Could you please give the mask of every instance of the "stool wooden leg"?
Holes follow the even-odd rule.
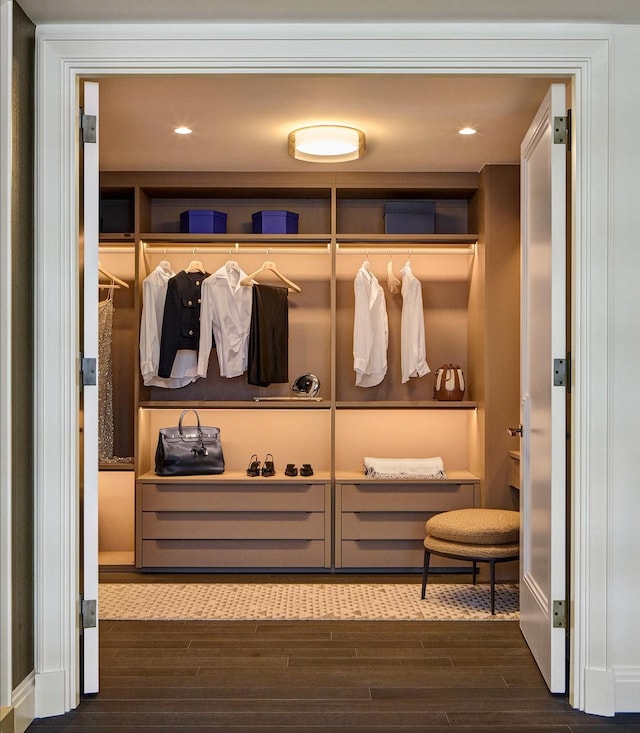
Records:
[[[491,597],[491,614],[495,616],[495,560],[490,560],[490,575],[491,591],[490,589]]]
[[[428,578],[430,559],[430,552],[425,549],[424,554],[423,567],[422,578],[421,599],[425,599],[427,582]]]

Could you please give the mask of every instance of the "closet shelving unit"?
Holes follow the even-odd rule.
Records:
[[[276,259],[279,269],[303,288],[301,294],[290,294],[289,377],[313,371],[321,380],[321,402],[258,399],[288,396],[290,383],[261,388],[246,384],[246,376],[229,380],[220,377],[214,350],[207,377],[179,390],[146,387],[134,373],[135,412],[121,417],[135,422],[136,518],[136,566],[141,569],[289,569],[293,570],[414,569],[421,566],[424,521],[435,511],[480,505],[484,439],[478,426],[484,386],[472,379],[464,402],[443,403],[432,400],[432,374],[401,385],[399,363],[401,295],[386,295],[390,327],[389,371],[381,386],[365,389],[355,387],[352,367],[353,279],[363,260],[368,258],[382,285],[390,259],[397,272],[407,259],[424,287],[428,360],[433,371],[444,362],[457,362],[470,374],[471,284],[478,268],[476,223],[484,220],[478,213],[480,184],[479,174],[242,174],[103,172],[101,184],[105,210],[117,210],[122,231],[107,223],[100,245],[135,253],[136,321],[141,321],[141,282],[164,257],[177,272],[195,258],[202,260],[210,274],[232,258],[249,274],[266,259]],[[182,408],[197,408],[203,424],[220,426],[227,468],[220,477],[158,478],[152,468],[158,429],[176,423]],[[384,235],[382,202],[409,198],[437,199],[444,232],[420,235]],[[364,455],[399,457],[442,455],[449,478],[435,481],[385,481],[366,478],[362,469]],[[197,235],[179,233],[179,212],[196,208],[211,208],[228,212],[227,234]],[[283,235],[251,234],[251,213],[264,209],[286,209],[300,213],[300,234]],[[245,469],[253,453],[275,457],[277,476],[248,478]],[[314,477],[284,477],[285,463],[312,463]]]

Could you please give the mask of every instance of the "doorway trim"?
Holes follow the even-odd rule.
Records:
[[[608,288],[610,130],[609,125],[609,34],[606,27],[535,24],[380,25],[376,24],[206,25],[101,25],[39,26],[37,47],[36,194],[36,330],[35,435],[36,583],[36,716],[58,715],[76,706],[79,700],[79,579],[78,320],[77,103],[79,78],[113,74],[304,73],[518,74],[571,78],[574,119],[572,214],[572,303],[573,383],[571,475],[570,703],[579,710],[609,715],[614,713],[614,681],[610,656],[612,611],[607,590],[609,577],[609,538],[601,533],[609,524],[610,472],[602,448],[609,443],[610,427],[605,384],[609,384],[609,354],[602,344],[609,344]]]

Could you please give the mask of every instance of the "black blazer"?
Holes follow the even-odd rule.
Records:
[[[179,349],[198,350],[200,330],[201,286],[204,279],[208,277],[210,273],[192,272],[187,273],[183,270],[168,280],[161,335],[158,375],[162,377],[170,377],[176,354]]]

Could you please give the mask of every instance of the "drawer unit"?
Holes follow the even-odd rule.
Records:
[[[423,565],[423,543],[426,520],[435,513],[479,505],[479,480],[469,480],[464,482],[448,482],[430,481],[410,483],[406,482],[350,482],[338,483],[336,487],[335,516],[336,533],[335,566],[339,568],[371,568],[419,569]],[[456,562],[443,559],[438,565],[444,567],[455,566]]]
[[[305,483],[301,481],[288,483],[229,482],[222,478],[209,481],[142,481],[138,483],[136,507],[138,527],[136,549],[136,566],[142,569],[177,568],[314,568],[331,567],[331,485],[327,482]]]
[[[321,483],[313,484],[273,484],[269,485],[243,484],[228,484],[213,481],[205,483],[148,483],[140,485],[143,511],[321,511],[325,510],[325,485]]]
[[[269,539],[275,537],[286,539],[324,539],[324,512],[228,512],[143,512],[143,534],[145,538],[162,539],[179,539],[183,538],[204,539]]]
[[[388,511],[392,512],[405,511],[443,511],[473,506],[474,484],[408,483],[373,483],[341,484],[342,504],[342,511]]]
[[[325,542],[321,540],[203,540],[185,539],[183,540],[143,540],[142,545],[143,566],[148,569],[173,568],[207,568],[211,569],[242,568],[325,568]]]

